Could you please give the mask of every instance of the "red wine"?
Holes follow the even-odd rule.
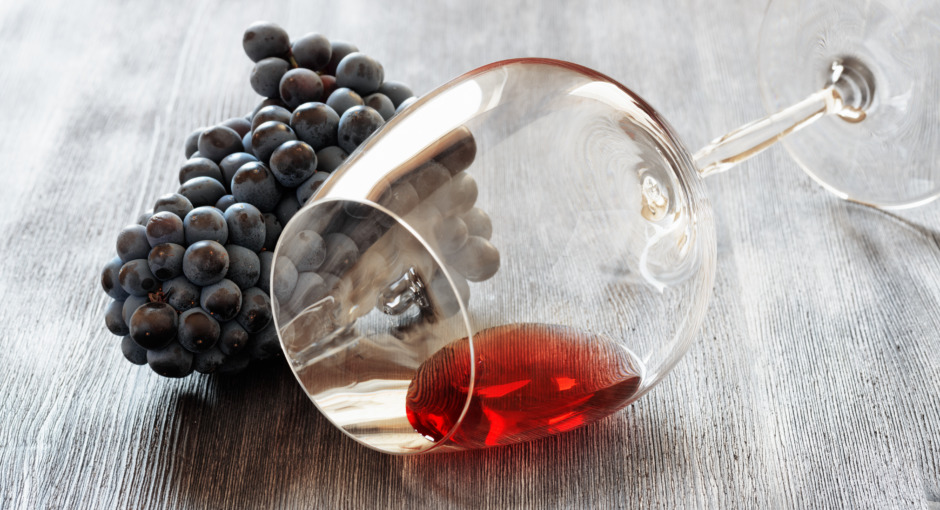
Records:
[[[539,324],[513,324],[480,331],[473,338],[476,355],[476,383],[467,413],[449,442],[465,448],[477,448],[522,442],[570,430],[597,421],[623,407],[637,391],[641,381],[638,361],[624,348],[609,338],[559,326]],[[463,338],[444,347],[421,365],[408,389],[406,407],[408,419],[417,432],[434,442],[442,440],[457,423],[469,394],[470,366],[469,342]]]

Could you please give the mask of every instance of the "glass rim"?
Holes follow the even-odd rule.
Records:
[[[530,57],[503,60],[482,66],[462,74],[421,97],[408,110],[420,108],[446,91],[453,85],[502,68],[517,65],[545,65],[581,75],[587,79],[608,84],[626,96],[633,106],[649,122],[641,127],[661,141],[667,158],[690,209],[703,260],[708,266],[704,271],[705,278],[699,291],[703,303],[709,303],[713,290],[717,245],[711,205],[704,187],[704,180],[692,160],[692,155],[670,124],[638,94],[611,77],[581,65],[557,59]],[[343,168],[357,163],[362,154],[375,144],[377,134],[373,134],[348,157],[319,188],[308,202],[302,206],[295,217],[314,207],[339,202],[359,204],[389,216],[407,232],[418,240],[421,246],[444,273],[451,293],[456,294],[470,346],[471,384],[459,417],[446,435],[436,442],[429,441],[427,448],[419,450],[390,450],[365,441],[336,424],[308,392],[293,365],[291,370],[311,400],[333,425],[358,442],[374,450],[395,455],[408,455],[451,450],[450,440],[463,423],[473,400],[476,380],[479,375],[475,365],[476,353],[473,337],[472,321],[467,307],[442,259],[429,242],[401,217],[366,197],[350,198],[350,189],[334,185],[334,177],[343,172]],[[662,357],[655,369],[649,372],[632,400],[637,400],[657,386],[685,355],[700,330],[707,307],[685,317],[668,343],[669,348],[655,354]],[[378,133],[395,126],[407,116],[392,118]],[[283,349],[285,345],[280,336],[280,324],[276,319],[275,323]],[[280,247],[280,241],[275,251],[275,261]],[[486,112],[486,107],[474,114]]]
[[[291,361],[284,340],[281,335],[281,326],[278,313],[272,314],[279,343],[293,375],[301,388],[320,413],[336,428],[355,441],[373,450],[386,454],[403,456],[428,453],[446,447],[451,437],[457,432],[467,413],[473,398],[476,381],[476,365],[474,361],[476,357],[473,339],[473,331],[466,303],[442,259],[421,235],[399,215],[378,204],[368,200],[337,197],[325,197],[317,199],[312,198],[297,211],[288,225],[306,211],[333,203],[352,203],[373,209],[388,216],[416,240],[437,266],[446,279],[450,290],[459,306],[459,310],[466,332],[466,338],[469,347],[470,367],[468,393],[459,417],[445,436],[434,442],[428,440],[428,447],[420,450],[389,450],[373,444],[354,434],[335,421],[331,415],[322,408],[315,397],[307,390],[295,366]],[[283,243],[279,240],[273,252],[273,259],[269,285],[273,289],[276,262]],[[287,232],[287,224],[283,229]],[[415,430],[415,434],[421,434]]]

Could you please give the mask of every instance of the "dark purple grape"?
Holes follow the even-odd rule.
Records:
[[[323,100],[323,85],[318,75],[310,69],[298,68],[287,71],[282,77],[279,84],[279,90],[280,96],[285,103],[292,109],[304,103]]]
[[[384,227],[378,220],[379,217],[385,217],[385,215],[370,208],[368,214],[362,215],[363,220],[349,223],[344,226],[342,233],[349,237],[355,243],[359,250],[359,253],[363,253],[367,250],[374,244],[388,231],[388,227]]]
[[[232,376],[237,375],[245,371],[248,367],[251,361],[251,359],[247,352],[242,351],[228,357],[221,367],[216,370],[215,374],[223,376]]]
[[[257,287],[253,287],[245,290],[242,295],[242,307],[238,315],[235,320],[249,333],[255,333],[265,328],[271,321],[272,317],[270,301],[267,294]]]
[[[305,142],[295,140],[283,143],[273,152],[270,158],[270,169],[279,183],[286,187],[296,187],[316,172],[317,162],[316,154],[313,148]]]
[[[482,209],[474,207],[462,216],[462,218],[468,229],[469,236],[477,236],[489,240],[492,235],[492,226],[490,218]]]
[[[116,335],[121,336],[127,335],[130,329],[123,318],[123,311],[124,301],[112,300],[105,309],[105,320],[106,326],[110,332]]]
[[[275,325],[272,323],[260,331],[254,334],[251,342],[248,347],[248,352],[252,359],[262,361],[274,358],[283,355],[283,353]]]
[[[351,107],[364,105],[364,101],[360,95],[349,88],[341,87],[333,91],[328,97],[325,103],[335,111],[340,116]]]
[[[258,161],[256,157],[251,154],[242,152],[228,155],[220,164],[223,180],[227,190],[231,190],[231,181],[238,169],[242,166],[250,162]]]
[[[194,208],[189,199],[182,195],[177,193],[172,193],[161,196],[156,200],[153,211],[156,213],[166,211],[177,215],[181,220]]]
[[[360,254],[359,249],[355,242],[349,237],[340,233],[331,233],[323,236],[323,242],[325,243],[326,257],[321,267],[321,272],[341,276],[359,259]],[[301,269],[295,260],[295,265],[298,265],[298,269]]]
[[[384,81],[377,91],[383,94],[391,100],[395,108],[398,108],[402,102],[409,98],[414,96],[414,94],[408,86],[400,82],[394,81]]]
[[[371,206],[364,203],[350,202],[349,201],[342,204],[343,211],[346,216],[360,220],[367,219],[371,219],[376,214],[376,210]],[[363,223],[361,222],[353,222],[353,224]],[[332,228],[328,231],[334,231]],[[328,230],[322,230],[325,232]]]
[[[263,212],[270,212],[275,208],[280,198],[280,193],[276,179],[271,171],[261,162],[253,162],[242,166],[236,173],[232,181],[232,193],[238,201],[253,205]]]
[[[199,287],[191,282],[184,276],[180,276],[164,282],[162,290],[167,301],[173,308],[179,312],[183,312],[192,308],[199,306],[200,295],[201,291]]]
[[[229,258],[227,252],[222,245],[215,241],[203,240],[195,243],[188,247],[184,255],[183,264],[184,275],[195,285],[204,286],[213,284],[225,278],[229,265]]]
[[[280,58],[270,57],[261,60],[257,62],[251,72],[249,80],[251,86],[259,95],[270,98],[278,96],[280,81],[290,68],[288,62]]]
[[[448,169],[452,176],[468,168],[473,162],[476,156],[477,148],[475,140],[472,134],[465,128],[460,128],[454,131],[457,135],[457,139],[444,148],[434,156],[434,160]]]
[[[280,253],[292,261],[298,272],[304,272],[315,271],[322,265],[326,258],[327,254],[324,239],[316,232],[312,230],[303,230],[287,241],[282,247]]]
[[[106,263],[101,272],[100,282],[103,289],[110,298],[117,300],[123,300],[127,298],[129,294],[121,287],[119,279],[120,270],[124,263],[121,258],[116,256]]]
[[[435,226],[434,233],[439,245],[440,249],[446,254],[454,253],[462,248],[469,237],[468,228],[461,218],[454,216],[448,216]]]
[[[383,194],[378,203],[390,211],[400,216],[407,214],[417,206],[421,200],[413,186],[406,182],[398,182],[394,184]],[[377,220],[382,226],[389,227],[397,222],[390,216],[384,215],[380,215]]]
[[[275,105],[270,105],[260,109],[253,115],[251,126],[253,130],[262,124],[269,121],[277,121],[285,124],[289,124],[291,117],[291,111],[284,107]]]
[[[273,269],[273,285],[271,289],[271,293],[279,302],[284,303],[290,298],[293,293],[299,274],[294,264],[289,257],[279,257],[277,265]]]
[[[377,111],[370,107],[366,106],[355,106],[345,111],[341,116],[338,128],[338,142],[340,147],[346,151],[351,153],[353,151],[374,132],[380,128],[385,122],[382,116]]]
[[[200,135],[198,145],[200,154],[216,163],[220,161],[230,154],[243,151],[242,136],[232,129],[221,125],[217,125],[207,129]]]
[[[260,274],[260,260],[258,255],[253,251],[247,248],[236,245],[230,244],[225,246],[226,250],[229,255],[230,263],[226,278],[232,281],[241,289],[246,289],[256,285]]]
[[[497,249],[486,239],[476,236],[469,236],[463,248],[447,258],[448,263],[468,280],[472,282],[480,282],[491,278],[498,270],[500,266],[500,255]]]
[[[253,156],[253,150],[251,144],[252,132],[248,132],[242,139],[244,152],[248,154]]]
[[[336,89],[335,77],[331,75],[321,74],[320,78],[324,88],[323,97],[328,98]]]
[[[185,251],[185,247],[179,244],[166,243],[156,245],[151,251],[148,257],[148,266],[155,277],[162,281],[170,280],[179,276],[182,274],[182,262]]]
[[[129,324],[133,313],[141,306],[149,302],[148,297],[142,296],[129,296],[124,302],[122,309],[122,317],[127,325]]]
[[[331,57],[326,67],[323,71],[324,74],[335,76],[338,65],[342,59],[351,53],[358,52],[358,47],[350,43],[342,41],[331,41]]]
[[[318,165],[318,171],[330,173],[332,172],[342,164],[348,156],[348,153],[339,146],[329,146],[317,151]]]
[[[364,104],[374,109],[382,116],[385,121],[389,120],[395,113],[395,108],[391,100],[383,94],[379,93],[374,93],[364,97]]]
[[[332,48],[330,42],[325,36],[314,33],[309,33],[292,42],[292,53],[297,64],[301,67],[315,71],[320,71],[328,65],[332,54]]]
[[[339,116],[331,107],[319,102],[309,102],[301,105],[295,109],[290,118],[290,125],[298,139],[308,144],[316,151],[328,146],[336,145],[337,141],[336,131],[339,123]]]
[[[252,113],[252,118],[257,115],[260,110],[268,106],[276,106],[287,109],[287,105],[278,97],[269,97],[259,102],[256,106]]]
[[[413,186],[419,197],[423,200],[427,198],[437,190],[449,183],[451,179],[450,171],[445,167],[435,161],[429,161],[417,169],[411,174],[409,182]]]
[[[145,258],[151,249],[146,233],[146,228],[141,225],[135,224],[126,226],[121,230],[117,237],[116,248],[117,253],[121,260],[125,262],[136,259]]]
[[[146,349],[158,349],[165,346],[177,336],[177,314],[173,307],[166,303],[156,302],[148,302],[137,308],[131,316],[130,325],[130,335],[138,345]]]
[[[235,203],[224,212],[224,219],[228,226],[229,238],[230,242],[247,248],[253,251],[258,251],[262,249],[265,240],[264,221],[261,211],[249,203]]]
[[[179,315],[178,338],[179,344],[189,351],[194,353],[207,351],[217,343],[221,330],[219,323],[206,312],[200,308],[193,308]]]
[[[210,159],[203,157],[191,158],[184,163],[179,170],[179,181],[181,185],[192,178],[202,176],[214,178],[222,182],[222,174],[218,165]]]
[[[325,273],[320,275],[324,283],[324,287],[327,293],[339,287],[343,280],[333,274]]]
[[[221,325],[221,332],[219,341],[217,346],[224,354],[231,355],[235,354],[244,349],[249,341],[250,337],[247,331],[235,321],[230,321]]]
[[[185,140],[184,145],[184,150],[186,158],[188,159],[192,157],[194,153],[198,151],[198,139],[202,132],[206,128],[202,127],[204,128],[199,128],[190,133]]]
[[[323,276],[313,272],[301,272],[297,277],[296,284],[287,302],[286,307],[290,309],[301,310],[307,307],[326,296],[330,290]],[[275,286],[278,284],[275,279]]]
[[[210,374],[214,373],[225,364],[227,357],[217,346],[204,352],[194,354],[193,368],[197,372],[204,374]]]
[[[431,198],[433,203],[440,211],[444,216],[461,215],[469,211],[474,205],[478,196],[478,188],[476,182],[470,174],[466,172],[457,172],[451,179],[449,184],[433,193]]]
[[[229,194],[222,197],[215,205],[215,207],[224,213],[230,206],[234,205],[237,201],[233,195]]]
[[[122,288],[129,294],[136,296],[147,296],[147,294],[156,290],[159,286],[159,281],[151,272],[148,265],[147,258],[130,260],[123,265],[119,273],[119,280]]]
[[[184,238],[183,221],[174,213],[167,211],[162,211],[154,214],[147,223],[146,230],[146,234],[149,244],[154,247],[160,244],[167,243],[184,244]]]
[[[164,348],[157,350],[147,350],[147,362],[153,371],[162,376],[172,378],[179,378],[187,376],[193,372],[193,354],[185,349],[177,342],[172,342]]]
[[[199,241],[208,240],[215,241],[221,244],[225,244],[229,236],[229,231],[225,218],[220,210],[211,206],[202,206],[194,209],[186,216],[182,223],[185,234],[185,244],[191,245]]]
[[[200,305],[204,311],[208,312],[212,317],[221,322],[229,321],[237,315],[241,307],[242,296],[238,285],[234,282],[228,279],[224,279],[219,282],[202,288],[200,300]]]
[[[302,205],[312,196],[313,196],[322,184],[331,174],[322,171],[318,171],[313,176],[302,183],[297,187],[295,195],[299,204]]]
[[[272,153],[282,144],[289,141],[296,140],[295,134],[287,124],[275,121],[269,121],[259,125],[253,132],[252,137],[252,149],[255,156],[261,161],[266,163],[269,159]]]
[[[281,225],[287,224],[293,216],[299,210],[300,205],[294,193],[285,193],[282,197],[275,209],[274,214]]]
[[[354,52],[345,56],[339,63],[335,74],[337,86],[350,88],[361,95],[365,95],[377,91],[384,80],[384,69],[379,62],[363,53]]]
[[[251,123],[246,119],[242,117],[235,117],[226,120],[219,125],[221,125],[229,128],[235,131],[240,137],[244,137],[251,129]]]
[[[195,177],[180,186],[177,193],[188,199],[194,207],[207,206],[212,206],[223,196],[227,193],[225,188],[219,180],[208,177]]]
[[[136,365],[143,365],[147,363],[147,350],[139,346],[129,335],[122,337],[121,346],[122,353],[127,360]]]
[[[286,31],[277,24],[265,21],[258,21],[249,26],[243,34],[243,47],[245,52],[251,60],[257,62],[268,57],[281,56],[287,55],[291,48],[289,37]]]
[[[152,211],[142,212],[138,217],[136,223],[139,225],[146,226],[147,223],[151,217],[152,217],[153,213]]]
[[[283,229],[282,225],[275,214],[269,213],[264,213],[265,231],[265,241],[263,249],[268,251],[273,252]]]
[[[467,303],[470,296],[470,288],[468,282],[459,275],[452,271],[449,280],[439,268],[434,271],[426,288],[426,293],[430,302],[430,306],[434,311],[435,316],[442,318],[450,317],[460,312],[462,306],[460,302]],[[457,294],[452,290],[457,288]]]
[[[273,251],[264,251],[258,254],[260,265],[260,272],[257,284],[258,288],[267,293],[270,293],[271,271],[273,263]]]

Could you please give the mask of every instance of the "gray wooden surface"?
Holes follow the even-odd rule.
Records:
[[[346,1],[244,2],[4,0],[0,10],[0,508],[622,507],[797,508],[940,508],[940,203],[896,215],[841,202],[811,182],[779,147],[707,183],[718,221],[719,261],[714,298],[698,341],[665,382],[627,410],[596,425],[534,443],[478,452],[411,458],[383,456],[351,442],[321,418],[282,364],[266,368],[251,378],[227,380],[198,375],[182,380],[165,380],[126,362],[102,318],[106,299],[97,282],[100,267],[114,251],[114,236],[158,195],[175,189],[183,139],[193,128],[248,111],[258,101],[246,82],[250,66],[240,47],[241,31],[256,18],[281,22],[293,36],[315,31],[354,42],[384,63],[387,77],[410,83],[420,92],[477,65],[512,56],[544,56],[572,60],[603,71],[641,93],[668,118],[691,149],[763,113],[757,81],[757,42],[764,1],[564,2],[425,2]]]

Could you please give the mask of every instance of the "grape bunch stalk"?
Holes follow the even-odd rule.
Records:
[[[185,162],[180,166],[178,191],[158,197],[151,211],[143,213],[136,224],[126,226],[117,234],[116,254],[101,270],[101,285],[111,300],[105,311],[105,324],[112,333],[122,337],[121,350],[130,363],[149,366],[163,377],[184,377],[192,373],[240,373],[252,363],[282,354],[272,319],[270,279],[273,251],[283,227],[349,154],[393,116],[416,100],[409,86],[384,79],[384,66],[351,44],[311,33],[291,42],[286,31],[272,22],[256,22],[245,30],[242,47],[254,63],[249,85],[264,98],[251,113],[193,131],[185,140]]]

